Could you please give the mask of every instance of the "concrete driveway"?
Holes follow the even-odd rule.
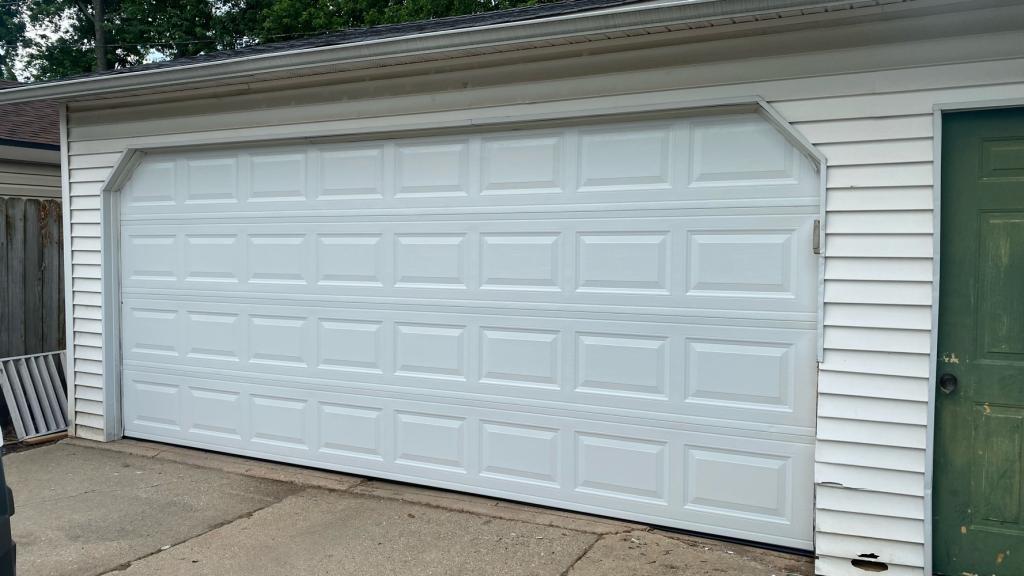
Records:
[[[810,559],[654,530],[640,525],[454,493],[135,441],[101,444],[70,440],[3,457],[16,502],[13,530],[18,546],[19,576],[144,575],[277,576],[282,575],[477,575],[598,576],[660,575],[711,576],[803,576],[813,573]]]

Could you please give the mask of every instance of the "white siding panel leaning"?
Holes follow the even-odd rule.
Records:
[[[809,244],[819,202],[817,174],[808,160],[758,114],[733,115],[427,138],[149,155],[125,187],[121,207],[123,372],[126,434],[492,494],[807,549],[811,549],[817,262]]]

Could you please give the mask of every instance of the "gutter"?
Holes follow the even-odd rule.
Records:
[[[850,0],[669,0],[649,5],[628,5],[543,18],[377,39],[320,47],[251,55],[199,63],[25,85],[0,91],[0,104],[45,99],[63,101],[73,98],[104,95],[135,90],[176,86],[195,82],[224,80],[391,58],[432,55],[436,59],[464,56],[466,50],[506,46],[634,29],[659,28],[734,18],[763,16],[809,9],[824,11],[831,7],[850,7]],[[876,4],[889,4],[900,0],[876,0]]]

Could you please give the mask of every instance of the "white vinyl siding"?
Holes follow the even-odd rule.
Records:
[[[71,221],[89,234],[74,234],[71,243],[74,313],[74,374],[77,435],[99,439],[116,437],[103,415],[102,282],[99,261],[100,187],[121,153],[130,146],[211,141],[226,142],[351,133],[443,121],[465,126],[472,119],[492,119],[524,112],[521,103],[551,101],[543,110],[554,118],[589,106],[648,105],[760,95],[828,158],[826,198],[823,361],[820,366],[815,480],[817,485],[816,542],[817,573],[828,576],[863,575],[850,560],[870,553],[889,566],[888,574],[922,576],[925,563],[925,451],[927,432],[934,244],[932,107],[937,103],[1024,98],[1024,48],[1019,31],[986,36],[985,45],[1006,55],[965,62],[980,40],[967,36],[827,52],[771,56],[649,70],[595,70],[594,78],[558,78],[558,73],[522,68],[538,76],[535,83],[520,71],[509,86],[490,86],[482,75],[480,87],[472,85],[473,74],[423,83],[445,93],[418,95],[401,85],[373,91],[368,83],[194,103],[183,102],[110,112],[95,104],[82,113],[70,112]],[[344,104],[324,101],[326,91],[348,98]],[[871,72],[881,61],[899,69]],[[909,61],[925,56],[936,59],[929,65]],[[607,96],[602,102],[571,100]],[[386,114],[421,114],[415,118],[381,115]]]
[[[864,574],[849,561],[863,554],[878,554],[878,560],[889,564],[889,574],[923,575],[925,523],[924,496],[932,316],[933,241],[932,102],[957,97],[932,91],[913,95],[916,106],[906,104],[906,94],[876,95],[778,103],[780,114],[802,120],[793,124],[829,159],[826,198],[824,305],[824,360],[820,366],[816,466],[816,532],[817,572],[831,576]],[[868,108],[875,114],[894,114],[884,119],[864,117]]]
[[[55,164],[48,164],[5,160],[0,157],[0,196],[11,196],[45,198],[60,198],[61,194],[60,165]]]
[[[94,180],[90,181],[75,167],[80,164],[74,160],[69,161],[69,195],[66,209],[70,231],[65,235],[71,239],[67,244],[70,249],[71,284],[70,355],[69,370],[74,387],[69,409],[74,411],[73,432],[76,436],[96,440],[110,439],[105,419],[103,366],[101,232],[101,190],[105,174],[110,172],[110,165],[120,154],[116,154],[103,162],[99,168],[104,174],[93,174]]]

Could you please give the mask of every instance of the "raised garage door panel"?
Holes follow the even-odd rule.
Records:
[[[816,176],[808,160],[757,115],[733,115],[500,133],[147,156],[124,189],[121,210],[123,380],[126,435],[436,485],[784,545],[810,548],[815,371],[816,262],[809,243],[817,208]]]

